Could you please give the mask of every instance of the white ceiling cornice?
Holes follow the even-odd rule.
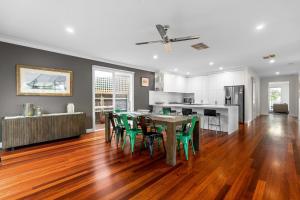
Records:
[[[147,67],[139,66],[121,62],[111,60],[102,58],[85,55],[81,53],[76,52],[63,49],[55,48],[49,46],[23,40],[9,36],[1,34],[0,35],[0,41],[4,42],[18,45],[47,51],[55,53],[82,58],[106,63],[136,69],[144,70],[146,71],[155,72],[155,70],[152,70]]]

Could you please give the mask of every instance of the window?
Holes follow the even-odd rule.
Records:
[[[131,72],[120,71],[103,68],[98,67],[94,67],[93,71],[94,91],[94,130],[104,129],[105,117],[105,112],[114,111],[112,110],[118,109],[122,111],[133,111],[133,73]]]
[[[273,104],[278,104],[282,102],[281,98],[282,100],[282,97],[281,88],[269,88],[269,110],[272,111],[273,111]]]

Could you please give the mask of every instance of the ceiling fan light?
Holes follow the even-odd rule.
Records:
[[[173,50],[172,49],[171,43],[165,43],[164,46],[165,51],[168,53],[169,53]]]

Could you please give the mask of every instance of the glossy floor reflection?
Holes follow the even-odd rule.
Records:
[[[249,125],[240,126],[240,131],[231,135],[222,134],[218,135],[212,132],[202,134],[201,150],[195,157],[190,154],[189,161],[185,161],[182,150],[177,157],[178,163],[174,168],[166,165],[163,151],[156,148],[154,158],[150,159],[147,151],[137,152],[131,155],[128,147],[124,152],[116,147],[114,140],[111,145],[104,142],[103,132],[93,133],[80,138],[20,149],[12,153],[2,153],[2,164],[0,168],[0,199],[14,199],[18,198],[39,199],[52,199],[56,198],[65,199],[253,199],[300,199],[299,179],[300,171],[300,160],[299,127],[297,119],[281,115],[261,116]]]

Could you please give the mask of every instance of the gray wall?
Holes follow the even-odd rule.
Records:
[[[268,86],[269,82],[278,82],[289,81],[289,109],[290,115],[297,117],[298,115],[298,98],[299,100],[298,91],[298,74],[294,74],[296,75],[284,75],[280,76],[264,77],[261,78],[261,96],[260,94],[261,101],[261,114],[268,114]]]
[[[45,112],[51,113],[60,112],[65,112],[65,107],[68,102],[72,102],[75,104],[76,110],[86,112],[87,116],[86,128],[92,128],[92,65],[107,67],[135,72],[134,85],[134,104],[135,109],[147,108],[149,103],[149,90],[154,90],[154,73],[146,71],[134,69],[116,65],[86,59],[60,54],[46,51],[7,43],[0,42],[0,117],[19,115],[22,113],[22,104],[28,102],[39,105],[43,108]],[[60,97],[16,96],[16,72],[15,68],[16,64],[24,64],[47,67],[55,67],[70,70],[72,70],[74,75],[73,88],[73,97]],[[141,77],[146,77],[150,78],[150,87],[141,87]]]

